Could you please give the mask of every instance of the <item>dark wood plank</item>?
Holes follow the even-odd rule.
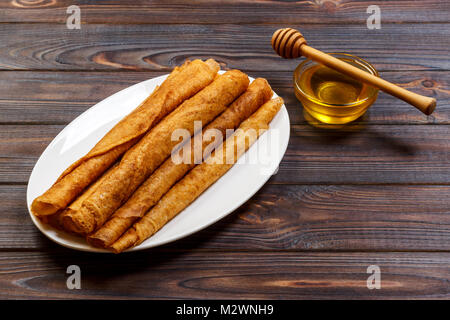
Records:
[[[271,183],[320,184],[405,184],[409,183],[422,184],[450,184],[450,146],[448,138],[450,134],[450,125],[360,125],[356,124],[337,131],[317,129],[308,125],[296,125],[292,127],[289,145],[278,172],[270,181]],[[0,183],[26,183],[30,173],[37,159],[49,143],[63,127],[59,125],[32,125],[28,126],[2,125],[0,129]]]
[[[299,62],[295,60],[283,60],[276,55],[270,45],[271,35],[280,25],[85,25],[79,30],[68,30],[64,24],[3,24],[0,33],[0,69],[31,70],[145,70],[168,71],[188,58],[215,58],[226,68],[236,68],[246,71],[292,71]],[[375,64],[379,70],[450,70],[448,55],[450,24],[403,24],[401,28],[394,24],[384,24],[382,30],[368,30],[366,25],[348,25],[328,23],[324,25],[305,24],[292,26],[301,30],[311,46],[329,52],[345,52],[355,54]]]
[[[119,91],[139,82],[165,74],[165,71],[133,72],[69,72],[15,71],[2,71],[0,75],[0,107],[2,111],[0,115],[0,123],[34,123],[65,124],[70,122],[83,112],[98,102]]]
[[[83,23],[133,23],[146,24],[169,23],[173,24],[186,23],[262,23],[266,24],[283,22],[287,24],[298,23],[327,23],[332,22],[365,24],[368,16],[366,12],[368,6],[374,4],[373,1],[364,0],[360,1],[258,1],[242,0],[238,2],[232,0],[210,1],[212,0],[188,1],[177,0],[143,1],[120,0],[114,1],[99,1],[85,0],[75,2],[80,7]],[[0,3],[0,22],[50,22],[65,23],[67,16],[66,11],[67,7],[75,3],[69,0],[40,1],[14,0]],[[379,1],[375,3],[381,7],[383,23],[392,22],[396,23],[415,22],[447,22],[450,9],[446,1],[425,0],[421,1]]]
[[[356,124],[337,131],[314,129],[310,126],[292,126],[289,146],[278,173],[271,181],[272,183],[351,184],[375,184],[379,183],[408,184],[432,183],[447,184],[450,180],[450,146],[448,139],[450,132],[450,126],[395,126],[360,125]]]
[[[450,295],[450,253],[316,253],[294,252],[279,253],[231,252],[161,252],[151,250],[145,252],[115,256],[111,255],[97,255],[74,252],[55,253],[11,252],[0,253],[1,287],[0,298],[49,298],[94,299],[163,298],[208,299],[218,298],[229,299],[257,298],[288,299],[310,298],[335,299],[393,299],[397,298],[448,299]],[[81,290],[68,290],[66,286],[67,277],[66,270],[68,266],[76,264],[81,268]],[[367,268],[371,265],[379,265],[381,272],[381,290],[371,290],[367,289]]]
[[[431,250],[435,251],[450,250],[450,186],[343,186],[265,185],[254,197],[225,219],[194,235],[163,247],[163,251],[204,249],[225,250],[319,250],[422,251]],[[29,218],[26,206],[26,186],[0,186],[0,206],[2,210],[0,217],[0,249],[17,250],[51,250],[59,247],[43,236]]]
[[[39,156],[50,142],[63,127],[61,126],[31,126],[9,125],[0,125],[0,183],[6,183],[14,181],[24,183],[26,183],[33,167]]]
[[[135,72],[84,72],[2,71],[0,75],[0,123],[66,124],[91,106],[112,94],[134,84],[167,73],[163,71]],[[371,108],[366,117],[358,120],[358,122],[368,122],[374,124],[405,124],[419,123],[450,124],[450,71],[400,71],[398,72],[384,72],[383,77],[388,80],[399,84],[417,93],[435,97],[438,101],[437,111],[431,116],[427,117],[406,104],[386,94],[381,93],[375,105]],[[292,86],[292,72],[251,72],[250,76],[267,78],[275,91],[284,98],[290,115],[291,124],[305,124],[301,105],[295,97]]]

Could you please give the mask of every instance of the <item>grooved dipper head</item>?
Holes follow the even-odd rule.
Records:
[[[275,31],[272,37],[271,43],[273,48],[277,54],[284,58],[296,58],[301,56],[301,46],[307,43],[306,41],[300,32],[294,29],[290,28],[286,28],[282,29]]]

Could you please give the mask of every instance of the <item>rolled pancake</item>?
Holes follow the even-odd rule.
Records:
[[[279,110],[284,101],[280,98],[276,98],[266,103],[262,106],[250,117],[240,125],[238,130],[225,141],[211,156],[208,160],[196,166],[182,179],[169,190],[153,208],[149,211],[114,243],[111,248],[114,252],[119,253],[124,250],[139,244],[162,228],[165,224],[190,204],[202,193],[229,170],[239,158],[257,139],[264,131],[268,129],[270,122]]]
[[[80,210],[64,217],[64,225],[73,231],[82,234],[88,234],[101,227],[104,223],[129,197],[140,184],[144,182],[155,169],[170,155],[172,150],[180,142],[171,140],[172,133],[177,129],[187,130],[191,137],[194,132],[194,121],[200,121],[204,126],[224,110],[237,97],[248,87],[249,81],[247,75],[238,70],[232,70],[218,76],[212,83],[188,100],[170,114],[144,136],[138,143],[125,153],[118,167],[113,170],[112,175],[101,184],[97,190],[84,201]]]
[[[63,217],[71,212],[79,210],[81,206],[85,199],[91,195],[98,187],[101,183],[103,181],[110,175],[112,171],[118,164],[118,162],[110,168],[98,179],[84,190],[82,194],[77,197],[68,207],[63,210],[58,211],[58,212],[51,215],[46,215],[39,217],[43,222],[49,224],[55,228],[70,232],[71,230],[66,229],[63,224]]]
[[[88,242],[94,246],[106,248],[119,238],[137,219],[142,217],[170,188],[174,184],[186,174],[191,169],[195,166],[194,155],[195,154],[194,145],[191,140],[190,161],[180,163],[176,163],[170,158],[165,161],[135,192],[128,200],[125,204],[121,206],[103,226],[93,234],[87,237]],[[273,93],[268,83],[265,79],[259,78],[253,81],[245,92],[237,99],[219,116],[204,129],[203,133],[213,129],[218,130],[224,138],[228,129],[236,129],[242,121],[249,117],[254,112],[263,104],[270,99]],[[214,139],[213,142],[203,138],[202,143],[202,156],[206,149],[211,150],[218,146],[224,140]]]
[[[191,97],[212,82],[216,76],[219,66],[213,59],[204,62],[200,60],[188,61],[180,67],[176,67],[164,82],[139,106],[116,125],[83,157],[74,163],[62,173],[55,183],[43,194],[35,199],[31,206],[31,211],[37,216],[50,215],[64,208],[70,203],[90,184],[94,181],[105,171],[124,153],[140,139],[149,129],[153,127],[164,117],[172,111],[185,100]]]

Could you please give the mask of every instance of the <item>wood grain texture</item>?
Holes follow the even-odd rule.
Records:
[[[393,299],[397,298],[448,299],[450,294],[450,253],[318,253],[296,252],[261,253],[233,252],[161,252],[154,250],[140,253],[121,255],[99,255],[69,252],[64,253],[46,252],[16,252],[0,253],[0,298],[25,298],[118,299],[153,299],[158,298],[189,299],[211,299],[215,298],[230,299],[262,299],[266,298],[279,299],[343,299]],[[81,267],[81,290],[68,290],[66,286],[66,268],[73,263]],[[367,288],[367,266],[376,264],[381,268],[381,290],[371,290]]]
[[[450,184],[450,125],[391,125],[354,124],[337,131],[317,129],[308,125],[293,125],[287,151],[281,163],[278,173],[268,183],[297,184],[405,184],[409,183],[420,184]],[[26,183],[33,167],[39,156],[63,127],[59,125],[2,125],[0,129],[0,183]]]
[[[43,24],[2,24],[0,31],[0,70],[145,70],[168,71],[188,58],[213,58],[220,62],[223,68],[236,68],[245,71],[293,71],[298,64],[297,60],[282,60],[272,49],[270,43],[272,33],[281,26],[277,25],[85,25],[79,30],[68,30],[65,25]],[[352,53],[373,63],[380,71],[389,70],[450,70],[448,55],[450,24],[421,24],[419,29],[415,24],[405,24],[400,28],[394,24],[384,24],[382,30],[368,30],[365,24],[357,25],[346,25],[329,23],[325,25],[290,25],[301,31],[311,46],[326,52],[341,52]]]
[[[112,94],[139,82],[165,74],[165,71],[131,72],[90,72],[2,71],[0,75],[0,124],[16,124],[20,123],[35,124],[66,124],[93,105]],[[435,97],[438,101],[437,110],[428,118],[408,105],[384,93],[380,93],[377,101],[365,117],[358,120],[359,123],[366,122],[373,124],[450,124],[450,71],[399,71],[397,72],[384,72],[383,77],[387,80],[398,84],[417,93]],[[284,98],[292,124],[306,124],[301,105],[295,97],[292,86],[292,72],[249,72],[250,76],[267,78],[274,90]],[[28,112],[23,112],[25,107]]]
[[[47,298],[139,299],[170,298],[205,299],[209,298],[336,299],[450,299],[450,63],[448,58],[450,2],[433,0],[370,1],[366,0],[261,1],[207,0],[130,1],[13,0],[0,2],[0,209],[0,298],[42,299]],[[265,77],[286,102],[292,125],[289,147],[278,172],[256,195],[229,216],[206,229],[180,241],[150,250],[117,256],[89,254],[66,249],[50,241],[33,226],[26,207],[26,185],[32,168],[43,150],[64,126],[89,107],[110,95],[135,83],[167,73],[186,59],[210,57],[219,61],[223,69],[238,68],[255,77]],[[311,46],[324,51],[353,53],[372,62],[384,78],[421,94],[432,96],[438,100],[437,111],[428,118],[404,103],[382,93],[367,115],[341,130],[318,129],[306,124],[301,108],[292,91],[292,72],[301,60],[283,60],[274,53],[270,45],[271,34],[281,26],[300,29]],[[82,269],[82,290],[68,290],[66,268],[74,263]],[[381,268],[382,290],[367,290],[367,267],[373,263]],[[367,30],[367,7],[373,4],[381,6],[382,29]],[[74,4],[81,7],[81,30],[66,29],[67,7]]]
[[[368,6],[373,5],[373,1],[366,0],[358,1],[324,1],[320,0],[306,1],[291,1],[287,0],[261,1],[241,0],[237,2],[233,0],[201,0],[185,2],[181,0],[137,1],[127,0],[105,1],[79,0],[75,3],[81,8],[82,23],[140,24],[173,24],[186,23],[205,24],[209,23],[272,24],[282,21],[287,24],[298,23],[327,23],[332,22],[365,24],[368,16],[366,12]],[[0,2],[0,22],[50,22],[65,23],[67,18],[66,9],[75,2],[69,0],[15,0]],[[412,0],[404,1],[376,1],[382,10],[383,22],[403,23],[408,22],[448,22],[449,3],[445,1],[426,0],[418,1]]]
[[[278,174],[273,177],[272,183],[301,183],[322,184],[337,183],[356,184],[393,183],[397,184],[406,183],[438,183],[447,184],[450,180],[449,126],[390,126],[364,125],[355,124],[346,127],[336,132],[318,129],[314,130],[311,126],[293,126],[289,145],[280,167]]]
[[[216,250],[270,250],[277,251],[286,250],[393,251],[415,251],[419,250],[450,251],[450,186],[352,186],[338,185],[316,186],[294,185],[266,185],[252,198],[229,216],[210,227],[191,236],[160,248],[165,251],[179,250],[196,251],[201,249]],[[2,206],[2,215],[0,215],[0,249],[43,250],[51,249],[55,250],[60,247],[47,240],[33,224],[26,208],[26,186],[0,186],[0,202]],[[62,248],[62,252],[74,252]]]

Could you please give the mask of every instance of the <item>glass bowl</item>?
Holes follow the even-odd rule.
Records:
[[[294,72],[294,84],[295,94],[298,100],[302,103],[305,112],[311,117],[323,123],[330,124],[343,124],[348,123],[362,116],[375,101],[378,94],[378,89],[372,87],[309,59],[307,59],[297,66]],[[377,70],[368,62],[356,56],[342,53],[331,53],[331,55],[373,75],[378,76]]]

